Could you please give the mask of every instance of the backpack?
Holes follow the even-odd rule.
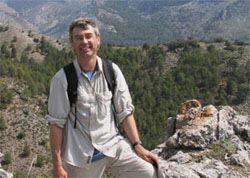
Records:
[[[66,77],[68,85],[67,90],[68,97],[70,102],[70,107],[71,107],[76,103],[77,99],[77,95],[78,79],[77,75],[73,62],[72,62],[67,65],[63,67]],[[109,90],[112,92],[112,96],[114,93],[114,91],[116,84],[114,73],[112,65],[112,61],[108,60],[102,60],[102,64],[104,75],[108,85]],[[77,119],[76,114],[75,115],[74,129],[75,127],[76,129],[76,121]],[[75,107],[75,113],[76,113],[77,110],[77,107]],[[113,104],[113,97],[112,100],[112,106]],[[115,121],[116,123],[116,118]],[[117,126],[117,123],[116,124]]]

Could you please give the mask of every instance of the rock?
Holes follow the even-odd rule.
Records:
[[[226,173],[228,171],[228,167],[224,165],[221,161],[213,159],[206,158],[199,163],[192,163],[190,169],[192,169],[201,177],[208,178],[212,178],[219,177]]]
[[[4,154],[0,152],[0,169],[2,167],[1,163],[3,159],[4,155]]]
[[[250,167],[250,162],[249,151],[244,150],[241,150],[237,151],[237,153],[232,155],[231,157],[230,155],[230,160],[232,165],[236,165],[244,167]]]
[[[4,157],[4,153],[3,155],[0,151],[0,178],[13,178],[13,174],[6,171],[2,169],[1,163]]]
[[[177,114],[177,116],[168,118],[167,123],[167,131],[165,136],[166,140],[151,152],[158,154],[159,158],[159,172],[160,177],[167,178],[213,178],[217,177],[224,178],[250,178],[250,120],[249,116],[238,115],[232,107],[226,106],[218,107],[218,109],[211,105],[202,107],[197,100],[189,100],[181,104],[181,113]]]
[[[13,178],[13,174],[12,173],[8,173],[8,172],[0,168],[0,178]]]
[[[210,143],[218,140],[222,140],[229,137],[233,136],[235,131],[239,134],[243,135],[246,140],[250,140],[250,126],[247,118],[241,117],[236,117],[236,112],[230,106],[221,107],[219,111],[212,105],[205,106],[201,110],[199,104],[197,108],[191,108],[187,111],[182,109],[183,114],[178,114],[176,118],[170,117],[167,122],[168,126],[167,125],[166,143],[167,147],[172,148],[182,147],[191,148],[201,149],[206,147]]]
[[[250,142],[250,124],[249,120],[250,120],[249,116],[235,115],[235,117],[229,120],[229,122],[233,127],[235,133],[245,140],[249,142]]]
[[[194,162],[196,161],[192,161],[192,156],[188,153],[184,153],[180,151],[175,155],[166,160],[161,157],[159,159],[159,165],[160,178],[213,178],[217,177],[226,178],[249,178],[250,176],[249,171],[248,173],[248,177],[247,175],[243,175],[240,173],[231,169],[231,168],[225,165],[222,161],[211,158],[205,157],[200,161]],[[249,170],[249,166],[247,169]]]
[[[218,117],[218,140],[222,140],[226,138],[228,138],[234,135],[234,130],[232,125],[230,125],[228,121],[232,119],[235,113],[235,111],[230,107],[224,107],[219,110]]]
[[[167,148],[169,149],[178,148],[179,146],[179,142],[178,144],[179,140],[178,133],[175,134],[168,139],[167,139],[166,143],[165,143]]]
[[[159,145],[153,150],[152,149],[152,153],[159,155],[165,147],[166,146],[165,143],[163,143]]]
[[[160,164],[159,170],[160,168],[161,176],[159,177],[166,178],[200,178],[200,176],[196,174],[193,170],[188,168],[186,165],[182,165],[175,162],[171,162],[163,160],[160,160],[159,164]]]
[[[179,164],[183,164],[188,162],[191,161],[192,157],[187,153],[183,153],[182,151],[178,151],[177,154],[168,159],[170,161],[174,161],[178,163]]]
[[[184,147],[191,148],[195,148],[197,149],[206,147],[210,142],[215,141],[217,140],[218,130],[218,112],[216,108],[214,106],[210,105],[205,107],[201,109],[200,105],[196,105],[199,107],[197,108],[190,108],[190,109],[186,111],[187,110],[182,109],[183,114],[181,114],[177,115],[176,121],[176,125],[171,127],[176,128],[176,130],[173,136],[169,137],[170,134],[170,133],[166,136],[170,138],[166,141],[166,143],[169,148]],[[168,124],[169,123],[173,124],[173,118],[172,118],[168,120]]]
[[[162,177],[167,178],[212,178],[219,177],[225,174],[226,174],[229,169],[227,166],[226,166],[220,161],[212,159],[206,159],[199,163],[194,162],[184,163],[178,163],[175,161],[169,161],[171,160],[164,161],[160,160],[160,169],[162,173]]]
[[[165,137],[166,140],[174,134],[176,129],[175,126],[176,128],[176,118],[172,117],[169,117],[167,120],[167,129]]]

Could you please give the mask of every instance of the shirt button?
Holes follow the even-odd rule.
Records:
[[[82,114],[85,118],[87,115],[86,113],[82,113]]]

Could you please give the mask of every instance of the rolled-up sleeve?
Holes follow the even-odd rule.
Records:
[[[51,81],[49,98],[48,99],[48,113],[45,117],[50,124],[55,124],[59,126],[60,127],[64,127],[67,118],[70,110],[70,105],[67,93],[67,84],[66,77],[64,73],[63,69],[62,69],[58,71],[52,79]]]
[[[120,123],[129,115],[134,112],[134,106],[132,103],[132,99],[129,90],[128,86],[124,77],[120,69],[117,65],[113,63],[114,75],[115,73],[116,81],[116,86],[114,94],[113,101],[116,112],[116,116],[118,119]]]

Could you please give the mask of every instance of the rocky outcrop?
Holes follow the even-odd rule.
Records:
[[[168,178],[219,178],[234,178],[238,177],[245,178],[250,177],[250,117],[248,116],[238,115],[236,111],[230,106],[222,106],[217,108],[212,105],[202,107],[199,101],[195,100],[189,100],[186,102],[181,104],[181,113],[174,117],[167,118],[167,130],[165,142],[159,145],[153,152],[159,154],[159,169],[161,177]]]

